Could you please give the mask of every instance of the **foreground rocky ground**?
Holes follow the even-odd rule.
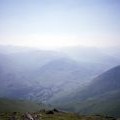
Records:
[[[94,115],[88,116],[80,115],[72,113],[68,113],[59,111],[55,109],[53,110],[47,111],[43,110],[38,112],[32,113],[21,113],[17,112],[9,113],[0,113],[0,120],[120,120],[119,118],[110,117],[108,116]]]

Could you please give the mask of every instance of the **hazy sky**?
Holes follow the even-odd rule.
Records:
[[[38,47],[45,49],[52,49],[60,47],[80,45],[89,46],[101,47],[116,46],[120,45],[120,0],[0,0],[0,44],[7,44],[18,45]]]

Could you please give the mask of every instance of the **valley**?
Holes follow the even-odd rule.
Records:
[[[32,101],[36,103],[41,103],[47,106],[51,106],[59,109],[65,111],[73,112],[79,114],[92,115],[98,114],[106,116],[106,115],[116,117],[120,117],[119,111],[120,105],[120,74],[119,57],[110,57],[106,55],[101,54],[97,55],[97,53],[91,52],[92,58],[86,55],[85,58],[79,54],[77,54],[75,59],[65,52],[43,51],[25,48],[7,47],[8,46],[1,48],[0,55],[0,80],[1,84],[0,85],[0,98],[3,99],[9,98],[15,100]],[[4,106],[3,107],[1,103],[1,111],[8,106]],[[112,65],[112,60],[116,61]],[[89,60],[83,62],[83,59]],[[14,106],[17,112],[18,108]],[[89,48],[89,51],[94,51]],[[83,58],[80,60],[81,56]],[[98,63],[98,59],[100,60]],[[0,102],[3,103],[5,102]]]

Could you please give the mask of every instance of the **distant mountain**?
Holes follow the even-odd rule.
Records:
[[[103,48],[102,51],[111,56],[118,58],[120,61],[120,47],[118,46],[113,47]]]
[[[0,80],[2,84],[0,86],[1,86],[0,90],[1,90],[0,94],[2,97],[19,98],[36,100],[45,101],[47,100],[48,101],[51,99],[55,99],[56,97],[60,97],[69,93],[75,89],[86,84],[88,78],[89,78],[95,75],[93,73],[92,71],[88,69],[83,67],[76,62],[72,60],[64,58],[60,58],[62,59],[54,60],[46,64],[41,67],[34,69],[32,70],[34,71],[24,71],[24,73],[22,73],[15,71],[15,74],[14,71],[8,71],[11,73],[8,73],[3,76],[1,74],[1,80]]]
[[[52,85],[56,84],[60,85],[58,84],[63,84],[64,81],[69,82],[67,81],[72,82],[84,82],[85,80],[86,79],[95,74],[93,73],[88,69],[81,65],[76,62],[76,61],[68,59],[69,58],[62,58],[60,59],[59,59],[52,61],[47,64],[43,66],[37,71],[35,71],[35,74],[39,74],[39,80],[44,82],[44,81],[48,82],[48,85],[52,84]],[[46,84],[45,87],[47,84],[46,82]]]
[[[15,50],[18,48],[10,47],[5,47],[4,50],[0,51],[0,82],[2,82],[2,85],[0,86],[4,86],[3,84],[5,83],[5,87],[7,88],[7,84],[8,84],[12,86],[12,84],[18,85],[16,84],[22,85],[20,84],[30,86],[32,81],[34,81],[31,79],[31,75],[33,75],[34,71],[41,68],[41,67],[49,62],[60,58],[64,56],[59,53],[58,53],[51,51],[39,51],[30,49],[30,50],[23,48],[19,49],[19,51],[13,51],[13,49]],[[6,49],[8,50],[5,50]]]
[[[31,49],[29,48],[9,46],[0,46],[0,97],[16,98],[22,99],[33,100],[37,100],[45,102],[50,102],[62,98],[71,94],[75,94],[79,87],[80,91],[81,90],[85,87],[99,74],[110,68],[115,65],[119,63],[117,58],[106,56],[108,55],[104,54],[97,50],[92,48],[77,48],[72,51],[68,53],[66,49],[62,51],[58,52],[54,51],[46,51]],[[73,56],[77,56],[75,60]]]
[[[84,87],[85,84],[90,81],[93,77],[97,75],[98,70],[97,69],[93,71],[92,68],[88,67],[88,65],[81,63],[79,63],[74,60],[70,59],[67,55],[60,52],[46,51],[35,50],[26,48],[21,48],[7,46],[5,47],[1,46],[3,47],[0,47],[1,51],[0,52],[0,83],[1,81],[0,88],[0,97],[19,98],[36,100],[44,101],[57,98],[68,94],[75,89],[82,85]]]
[[[120,117],[120,82],[120,66],[118,66],[100,75],[93,80],[90,85],[85,88],[81,91],[81,90],[76,91],[76,94],[70,95],[70,96],[63,99],[64,100],[60,99],[61,105],[63,105],[63,108],[67,110],[73,110],[73,111],[85,114],[106,114],[114,116],[118,116]],[[60,104],[59,101],[54,101]]]
[[[37,81],[37,83],[45,87],[49,88],[48,91],[49,94],[51,91],[51,97],[47,98],[49,99],[48,102],[51,99],[55,99],[56,97],[60,97],[69,93],[75,89],[81,86],[83,86],[84,87],[87,82],[88,78],[90,79],[90,77],[94,76],[95,73],[94,73],[90,70],[81,65],[80,65],[75,61],[71,60],[67,58],[63,58],[56,60],[52,61],[45,65],[40,68],[39,70],[35,71],[34,76],[33,76],[35,81]]]
[[[99,69],[100,71],[104,69],[105,70],[109,69],[120,64],[120,55],[119,48],[100,48],[102,49],[98,48],[92,47],[74,46],[76,47],[70,47],[62,49],[61,52],[62,50],[64,54],[65,52],[70,58],[75,60],[79,62],[83,62],[83,64],[85,64],[90,67],[94,67],[96,69],[94,70]]]
[[[34,79],[39,76],[37,73],[38,76],[36,76],[35,71],[36,71],[42,67],[44,65],[56,59],[58,59],[64,57],[64,55],[57,52],[49,51],[43,51],[30,49],[14,47],[6,46],[7,47],[0,46],[1,51],[0,52],[0,91],[0,96],[2,97],[6,97],[15,98],[17,97],[25,99],[28,98],[30,99],[31,97],[26,96],[33,91],[41,91],[43,92],[39,94],[46,94],[47,87],[42,87],[42,85],[36,83],[38,82]],[[32,96],[32,94],[29,95]],[[34,89],[36,90],[33,90]]]

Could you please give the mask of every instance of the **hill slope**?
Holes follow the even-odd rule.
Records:
[[[114,116],[118,116],[120,117],[120,82],[120,66],[118,66],[102,74],[93,80],[92,83],[83,90],[81,91],[78,90],[74,95],[71,95],[65,98],[59,102],[55,101],[56,102],[64,106],[61,108],[64,108],[66,110],[71,110],[77,112],[79,112],[85,114],[105,114]]]
[[[15,119],[16,120],[21,120],[25,119],[23,120],[28,120],[29,117],[29,120],[34,120],[32,119],[37,120],[119,120],[115,118],[110,116],[93,115],[86,116],[82,115],[80,115],[72,113],[68,113],[60,111],[56,112],[55,113],[52,109],[51,112],[52,110],[52,114],[48,114],[48,111],[42,111],[31,113],[20,113],[16,112],[12,113],[0,113],[0,120],[6,120],[11,119],[9,120],[13,119],[11,120]]]
[[[33,112],[38,111],[42,109],[47,109],[47,106],[41,103],[37,103],[29,101],[21,100],[15,100],[4,98],[0,98],[0,112]]]

